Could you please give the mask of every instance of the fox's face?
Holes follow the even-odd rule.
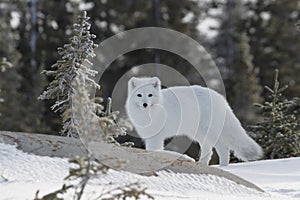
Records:
[[[142,109],[147,109],[151,107],[156,104],[158,104],[160,99],[159,100],[161,85],[160,81],[157,77],[149,78],[136,78],[134,77],[129,80],[128,85],[128,96],[127,98],[138,107]]]

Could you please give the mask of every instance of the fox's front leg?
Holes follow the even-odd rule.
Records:
[[[145,138],[145,142],[146,150],[152,151],[157,150],[163,150],[164,146],[164,139],[160,137],[154,136],[153,137]]]

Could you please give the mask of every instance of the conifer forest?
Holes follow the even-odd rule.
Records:
[[[160,27],[174,30],[189,36],[203,46],[211,56],[221,74],[229,104],[247,132],[263,149],[265,159],[296,157],[300,155],[300,0],[244,0],[240,1],[230,0],[0,0],[0,131],[6,131],[49,134],[77,138],[80,134],[71,112],[73,103],[83,105],[81,110],[75,112],[86,115],[86,120],[93,120],[89,116],[95,115],[104,130],[110,129],[105,136],[109,141],[139,148],[144,148],[144,144],[138,137],[124,136],[123,127],[127,127],[127,131],[134,132],[128,123],[125,111],[111,108],[111,103],[119,100],[112,97],[112,92],[119,79],[135,66],[147,63],[159,63],[172,67],[185,77],[191,85],[204,83],[200,75],[195,72],[187,60],[171,52],[152,48],[135,50],[122,55],[106,68],[100,81],[96,83],[92,78],[97,74],[87,62],[97,56],[93,51],[102,41],[124,31],[144,27]],[[83,88],[84,84],[98,90],[93,104],[89,100],[89,96]],[[197,159],[199,146],[194,142],[186,153]],[[75,100],[73,95],[80,97]],[[169,77],[171,83],[173,77]]]

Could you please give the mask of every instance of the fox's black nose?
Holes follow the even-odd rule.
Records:
[[[143,106],[145,109],[147,107],[147,103],[144,103]]]

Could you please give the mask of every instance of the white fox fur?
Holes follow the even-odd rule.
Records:
[[[263,152],[260,146],[252,139],[248,136],[223,96],[211,89],[196,85],[192,86],[184,86],[172,87],[165,89],[161,89],[161,81],[156,77],[148,78],[138,78],[132,77],[128,83],[128,94],[125,107],[129,118],[133,124],[140,137],[145,141],[146,150],[162,150],[164,146],[164,139],[178,135],[185,135],[200,144],[201,148],[201,153],[199,162],[207,166],[212,156],[212,148],[215,148],[219,156],[219,164],[225,166],[229,163],[230,150],[234,151],[235,156],[245,161],[254,160],[258,159],[262,156]]]

